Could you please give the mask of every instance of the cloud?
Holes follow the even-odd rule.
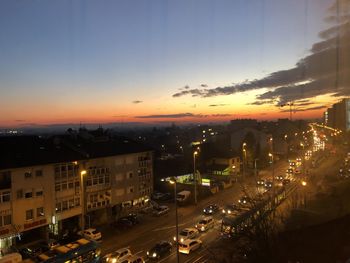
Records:
[[[329,28],[319,33],[321,40],[313,45],[310,50],[310,54],[299,60],[293,68],[276,71],[260,79],[249,80],[225,86],[210,88],[201,85],[201,89],[189,89],[172,94],[174,98],[185,96],[199,97],[203,98],[230,95],[254,90],[269,89],[257,95],[256,101],[249,105],[282,104],[292,101],[308,100],[321,95],[332,95],[335,99],[343,97],[350,96],[350,8],[350,0],[338,0],[340,10],[338,14],[335,3],[329,9],[329,15],[326,20],[330,23]],[[308,102],[299,102],[300,106],[312,106],[312,103],[306,104]]]
[[[319,105],[321,106],[317,106],[306,108],[296,108],[294,109],[293,107],[292,111],[295,112],[301,112],[310,111],[324,109],[328,107],[324,105]],[[285,110],[280,110],[280,112],[290,112],[290,110],[288,109],[283,109]]]
[[[192,117],[198,118],[217,117],[225,117],[232,116],[232,114],[208,114],[202,114],[184,113],[179,113],[175,114],[165,114],[153,115],[149,115],[135,116],[135,118],[148,119],[167,118],[183,118]]]
[[[208,106],[211,107],[217,107],[222,106],[226,106],[229,104],[212,104]]]
[[[197,116],[191,113],[178,113],[176,114],[164,114],[154,115],[150,115],[134,116],[137,118],[147,119],[148,118],[180,118],[191,117],[195,117]]]
[[[144,102],[139,100],[135,100],[131,102],[134,104],[138,104]]]
[[[14,121],[16,122],[25,122],[27,120],[18,119],[16,120]]]
[[[200,86],[204,88],[207,88],[209,86],[206,84],[201,84]]]

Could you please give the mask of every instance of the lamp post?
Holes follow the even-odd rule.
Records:
[[[246,168],[246,148],[247,144],[244,142],[242,146],[243,150],[242,148],[243,154],[242,153],[243,164],[243,168],[242,166],[243,170],[243,178],[245,178]]]
[[[196,166],[196,157],[198,154],[197,150],[196,152],[195,150],[193,153],[193,171],[194,187],[194,191],[195,205],[197,205],[197,183]]]
[[[82,203],[83,207],[82,212],[82,228],[84,231],[86,223],[85,225],[86,208],[86,197],[85,176],[87,173],[87,171],[86,170],[82,170],[80,173],[81,178],[82,192]]]
[[[302,172],[305,177],[305,152],[304,148],[305,146],[301,141],[300,146],[303,148],[302,153],[303,157],[302,162]]]
[[[177,263],[179,263],[179,256],[178,237],[178,216],[177,199],[177,182],[175,178],[173,178],[169,180],[170,184],[173,184],[174,186],[174,190],[175,208],[175,217],[176,223],[175,221],[176,227],[176,253]]]
[[[269,157],[271,158],[272,171],[272,175],[273,191],[273,198],[275,195],[275,182],[274,167],[274,155],[271,153],[269,153]]]

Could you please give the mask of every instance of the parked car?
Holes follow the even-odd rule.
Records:
[[[32,246],[23,247],[19,249],[19,253],[22,255],[23,259],[33,259],[37,257],[38,255],[42,253],[42,248],[38,245],[30,245]]]
[[[119,262],[122,263],[145,263],[144,259],[140,256],[135,255],[131,255],[129,256],[125,259]]]
[[[210,214],[210,215],[215,213],[219,210],[219,206],[215,204],[211,204],[209,205],[203,209],[203,213],[206,214]]]
[[[178,236],[179,236],[179,241],[182,242],[185,240],[189,239],[193,239],[199,235],[199,231],[195,228],[185,228],[180,232]],[[173,237],[174,241],[178,241],[176,239],[176,236]]]
[[[130,221],[133,225],[139,224],[140,222],[139,216],[136,214],[130,214],[127,216],[123,218],[125,218]]]
[[[130,249],[128,248],[122,248],[110,253],[106,254],[103,258],[103,262],[110,263],[119,263],[128,258],[128,256],[132,255]]]
[[[160,206],[156,208],[154,208],[155,212],[154,210],[153,215],[158,216],[160,216],[168,213],[169,211],[169,207],[167,206]]]
[[[156,200],[160,200],[160,199],[164,194],[160,192],[153,192],[151,196],[151,199]]]
[[[202,245],[202,241],[198,239],[188,239],[184,241],[179,243],[179,251],[180,253],[189,254],[193,251],[199,249]]]
[[[206,217],[202,219],[195,225],[196,229],[203,232],[208,230],[209,229],[214,227],[214,223],[215,223],[213,218],[211,217]]]
[[[78,234],[88,239],[98,242],[102,241],[102,236],[101,232],[98,231],[94,228],[88,228],[90,229],[83,230],[78,232]]]
[[[222,209],[222,213],[224,214],[228,214],[229,215],[233,213],[235,212],[233,211],[238,211],[239,209],[239,207],[235,204],[228,204]]]
[[[43,252],[53,249],[56,247],[58,247],[60,245],[57,240],[51,239],[47,240],[44,240],[39,242],[38,245],[41,247],[42,251]]]
[[[159,259],[164,256],[171,253],[172,249],[172,245],[171,242],[166,241],[163,241],[159,242],[152,248],[148,251],[147,250],[147,255],[149,259]]]

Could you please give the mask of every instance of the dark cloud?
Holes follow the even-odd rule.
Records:
[[[194,114],[190,113],[179,113],[175,114],[164,114],[154,115],[150,115],[136,116],[136,118],[146,118],[144,119],[151,118],[176,118],[193,117],[198,117]]]
[[[295,112],[301,112],[310,111],[324,109],[328,107],[324,105],[319,105],[321,106],[317,106],[306,108],[293,108],[292,111]],[[290,112],[290,110],[288,109],[284,109],[279,111],[283,112]]]
[[[135,100],[131,102],[134,104],[138,104],[144,102],[139,100]]]
[[[201,84],[200,86],[204,88],[207,88],[209,86],[206,84]]]
[[[167,118],[179,118],[194,117],[198,118],[217,117],[222,117],[233,116],[230,114],[210,114],[212,115],[202,114],[184,113],[179,113],[175,114],[167,114],[151,115],[135,116],[135,118],[148,119]]]
[[[330,23],[329,28],[319,33],[321,40],[313,45],[310,50],[310,54],[299,60],[293,68],[277,71],[261,79],[257,79],[220,87],[210,89],[203,86],[199,89],[190,89],[176,93],[172,97],[188,96],[205,98],[217,96],[228,95],[266,88],[269,90],[257,96],[256,101],[250,105],[277,104],[284,104],[291,101],[299,101],[300,106],[312,106],[311,102],[302,102],[302,100],[307,100],[317,96],[329,94],[335,97],[339,97],[350,96],[350,0],[338,0],[339,14],[334,4],[329,9],[329,15],[326,20]]]
[[[213,107],[226,106],[230,104],[212,104],[208,106],[211,107]]]

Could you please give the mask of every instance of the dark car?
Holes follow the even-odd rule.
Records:
[[[283,179],[282,184],[285,185],[289,184],[290,183],[290,179]]]
[[[228,215],[235,213],[235,212],[240,210],[240,208],[235,204],[228,204],[222,209],[222,213]]]
[[[59,246],[59,245],[58,241],[57,241],[53,239],[48,239],[50,240],[44,240],[39,242],[38,245],[38,247],[39,245],[43,253],[44,252],[50,250],[58,246]]]
[[[24,259],[33,259],[37,257],[38,255],[42,253],[42,248],[38,245],[39,246],[34,246],[34,245],[32,246],[24,247],[20,249],[19,248],[19,253],[21,254]]]
[[[243,196],[238,200],[239,204],[240,204],[244,206],[247,205],[252,202],[251,198],[250,198],[247,196]]]
[[[140,222],[139,216],[136,214],[130,214],[127,216],[122,218],[125,218],[130,221],[133,225],[139,224]]]
[[[218,205],[214,204],[211,204],[209,205],[203,209],[203,213],[206,214],[212,214],[216,213],[219,209]]]
[[[153,248],[148,251],[147,252],[147,257],[150,259],[159,259],[164,256],[170,254],[172,250],[172,245],[170,242],[166,241],[162,241],[158,243],[153,247]]]
[[[120,218],[116,221],[114,225],[115,227],[123,229],[130,228],[134,225],[132,221],[131,221],[127,218],[125,217],[121,217],[123,218]]]
[[[266,181],[265,184],[265,188],[270,189],[273,187],[273,182],[271,181]]]

